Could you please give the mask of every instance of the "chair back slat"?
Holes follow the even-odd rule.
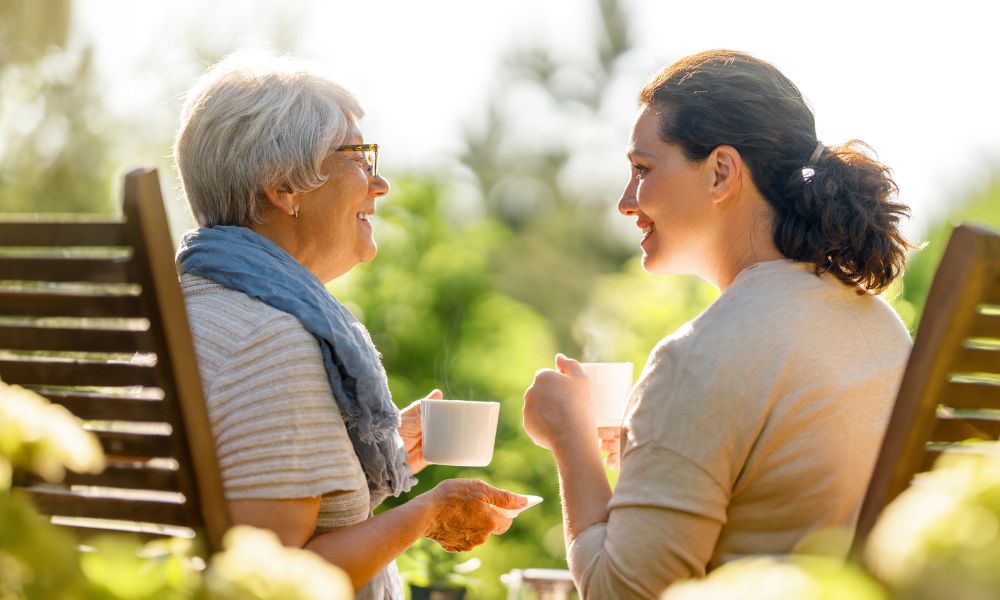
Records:
[[[136,460],[146,460],[156,458],[173,458],[175,454],[171,443],[169,433],[144,433],[113,431],[92,431],[98,437],[106,455],[118,460],[126,458]]]
[[[946,417],[938,418],[930,439],[939,442],[960,442],[973,439],[996,440],[1000,435],[1000,412],[989,417],[977,418]]]
[[[125,234],[125,229],[121,221],[59,222],[0,221],[0,246],[35,247],[123,247],[128,245]]]
[[[151,466],[152,461],[126,461],[120,459],[109,463],[102,473],[94,474],[79,474],[71,472],[67,473],[63,483],[70,486],[100,487],[139,490],[148,490],[170,492],[177,490],[179,484],[177,478],[177,469],[163,466]],[[21,487],[29,485],[44,485],[43,481],[36,477],[22,477],[18,483]]]
[[[130,258],[124,257],[94,258],[56,258],[19,256],[14,260],[0,260],[0,280],[19,281],[67,282],[114,283],[129,283]]]
[[[958,379],[947,382],[943,387],[941,394],[942,402],[947,406],[958,409],[982,409],[1000,406],[1000,382],[992,383],[981,381],[964,381]]]
[[[978,453],[995,450],[1000,431],[1000,297],[1000,234],[982,227],[963,224],[955,228],[935,275],[889,423],[858,520],[853,551],[859,552],[883,508],[908,486],[917,473],[927,470],[940,455],[946,453]]]
[[[37,508],[46,514],[68,517],[94,518],[185,526],[190,524],[191,520],[183,498],[176,495],[155,500],[144,499],[145,493],[136,492],[130,497],[124,494],[110,493],[100,490],[71,491],[66,489],[46,489],[43,485],[30,488],[23,488]]]
[[[42,395],[52,402],[63,406],[82,420],[112,421],[116,420],[140,423],[153,422],[165,422],[167,418],[162,401],[158,398],[143,398],[130,393],[130,389],[103,388],[103,392],[97,392],[78,390],[68,391],[61,389],[42,388],[25,386]]]
[[[952,372],[958,374],[984,374],[988,373],[997,374],[1000,370],[1000,347],[993,349],[987,349],[969,346],[964,346],[956,352],[955,359]]]
[[[44,360],[33,357],[11,357],[0,359],[0,376],[6,383],[19,385],[86,386],[156,386],[157,382],[155,370],[152,366],[114,362],[104,362],[96,360]]]
[[[31,289],[12,290],[8,289],[0,289],[0,315],[9,317],[72,318],[132,319],[144,316],[137,296],[133,294],[111,294],[102,292],[54,290],[43,291]]]
[[[0,380],[31,389],[73,412],[100,441],[110,464],[101,474],[70,474],[57,486],[16,472],[15,482],[54,523],[68,527],[84,539],[94,531],[117,530],[140,532],[145,536],[204,534],[208,552],[218,550],[230,522],[190,331],[173,259],[174,252],[155,169],[139,169],[125,176],[122,222],[0,222]]]
[[[981,302],[988,305],[992,305],[1000,307],[1000,276],[994,276],[993,279],[985,282],[985,288],[982,293]]]
[[[975,317],[971,326],[974,337],[982,337],[996,339],[1000,339],[1000,306],[996,306],[996,313],[990,314],[984,314],[980,311]]]
[[[104,329],[94,328],[85,330],[86,335],[82,336],[80,328],[46,327],[35,325],[0,325],[0,338],[5,340],[4,349],[26,351],[69,351],[107,353],[152,352],[152,345],[145,331],[125,329]]]

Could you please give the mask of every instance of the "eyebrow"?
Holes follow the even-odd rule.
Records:
[[[650,158],[652,155],[636,147],[632,147],[627,151],[626,155],[629,160],[633,159],[636,157],[643,157]]]

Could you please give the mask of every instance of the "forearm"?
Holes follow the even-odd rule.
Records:
[[[362,587],[384,567],[425,534],[433,520],[433,505],[419,497],[402,505],[385,511],[367,520],[318,535],[310,540],[304,547],[322,556],[345,571],[349,575],[356,590]]]
[[[605,473],[598,445],[591,439],[580,438],[564,444],[553,449],[559,475],[565,539],[567,549],[579,535],[588,528],[596,524],[606,522],[608,518],[608,504],[613,494]]]

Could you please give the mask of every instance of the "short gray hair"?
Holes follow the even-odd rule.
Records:
[[[262,209],[266,200],[262,190],[271,187],[298,193],[310,192],[320,186],[328,179],[321,171],[322,162],[329,153],[357,131],[357,123],[364,114],[356,98],[346,89],[319,73],[315,67],[299,59],[271,54],[238,53],[229,56],[207,70],[188,93],[181,114],[180,125],[174,145],[174,159],[181,176],[185,195],[198,226],[231,225],[248,226],[253,223],[262,223]]]

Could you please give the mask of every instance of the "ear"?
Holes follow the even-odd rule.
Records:
[[[263,192],[268,201],[269,205],[274,209],[289,216],[294,216],[297,211],[297,204],[298,200],[295,193],[286,191],[282,191],[277,188],[272,187],[263,189]]]
[[[736,196],[741,184],[744,166],[740,153],[735,147],[728,145],[720,145],[713,150],[707,158],[707,163],[709,168],[710,192],[715,203],[720,203]]]

